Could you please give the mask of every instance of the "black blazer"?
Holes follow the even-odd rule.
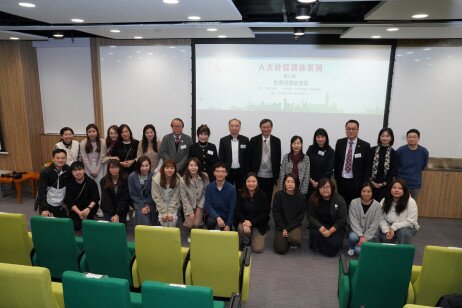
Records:
[[[100,207],[105,214],[109,214],[112,218],[116,213],[119,217],[123,217],[127,215],[129,205],[132,203],[129,193],[127,177],[124,177],[121,184],[118,188],[116,194],[114,188],[105,188],[106,178],[107,177],[103,177],[100,182],[101,188],[101,198]]]
[[[256,227],[262,235],[265,234],[268,229],[269,211],[266,200],[266,193],[262,189],[258,189],[255,194],[253,200],[253,204],[255,207],[254,217],[251,219],[249,219],[249,215],[243,205],[246,199],[242,197],[240,192],[237,194],[236,199],[235,218],[236,226],[246,220],[248,220],[252,223],[252,227]]]
[[[358,191],[363,183],[369,180],[371,172],[370,150],[370,144],[358,138],[356,146],[354,150],[353,157],[353,180],[355,187]],[[342,177],[342,172],[344,164],[345,159],[345,155],[347,147],[347,138],[343,138],[338,140],[335,147],[335,165],[334,172],[337,183]],[[360,154],[360,157],[356,157],[354,156]]]
[[[232,164],[232,149],[231,142],[232,138],[231,135],[220,138],[219,147],[219,161],[226,164],[230,169]],[[246,136],[238,135],[237,140],[238,138],[238,147],[239,145],[238,154],[238,159],[241,169],[245,170],[246,166],[246,160],[248,148],[249,140]]]
[[[249,172],[254,172],[258,174],[259,169],[261,164],[262,155],[263,141],[262,134],[252,137],[249,142],[249,148],[247,154],[248,167],[247,170]],[[271,134],[270,140],[271,156],[273,178],[275,182],[278,180],[280,171],[281,157],[281,143],[280,139]]]

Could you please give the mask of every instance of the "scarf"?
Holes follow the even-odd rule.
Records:
[[[301,160],[302,156],[300,151],[298,154],[291,154],[290,157],[291,162],[292,160],[293,166],[292,173],[297,177],[299,177],[298,172],[298,165]]]
[[[376,178],[378,170],[379,159],[381,146],[377,146],[374,156],[373,160],[372,171],[371,179],[373,180]],[[390,168],[390,157],[392,146],[387,146],[386,149],[384,165],[384,177],[385,179]]]

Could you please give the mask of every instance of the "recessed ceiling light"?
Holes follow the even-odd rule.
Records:
[[[304,36],[305,34],[305,28],[301,27],[296,27],[298,28],[294,28],[294,36]]]
[[[32,3],[24,2],[19,2],[18,5],[24,7],[30,8],[34,8],[36,5]]]
[[[107,53],[110,55],[114,55],[114,53],[112,52]]]
[[[296,14],[295,18],[298,20],[305,20],[310,18],[310,7],[304,6],[297,6],[296,9]]]
[[[149,52],[148,54],[151,55],[153,55],[153,52]]]
[[[217,28],[208,28],[205,30],[212,32],[214,32],[218,30]]]
[[[188,19],[191,20],[199,20],[202,18],[198,16],[188,16]]]
[[[136,53],[141,53],[141,50],[137,50]]]
[[[382,37],[379,35],[374,35],[370,37],[373,39],[378,39]]]
[[[115,45],[112,45],[108,47],[112,48],[115,48],[117,46]]]
[[[164,3],[169,4],[178,4],[179,1],[177,0],[163,0]]]
[[[143,37],[141,36],[134,36],[134,39],[143,39]]]
[[[432,49],[430,48],[423,48],[424,51],[430,51]]]
[[[17,37],[10,37],[10,40],[19,40],[19,38]]]
[[[303,3],[312,3],[317,1],[315,0],[298,0],[298,2]]]
[[[72,18],[71,21],[77,23],[82,23],[85,21],[83,19],[77,18]]]
[[[420,14],[416,14],[412,16],[412,18],[417,19],[427,18],[429,15],[424,13],[418,13]]]
[[[396,27],[389,27],[391,28],[387,28],[387,31],[392,32],[397,31],[400,29]]]
[[[227,38],[227,36],[225,35],[218,35],[218,38]]]
[[[405,53],[409,55],[412,54],[414,53],[412,51],[409,51]]]
[[[62,38],[65,36],[63,34],[58,32],[59,33],[55,33],[54,32],[53,37],[58,38]]]
[[[295,17],[297,20],[305,20],[311,18],[311,16],[307,15],[299,15]]]
[[[111,29],[110,32],[115,33],[120,33],[121,31],[117,29]]]

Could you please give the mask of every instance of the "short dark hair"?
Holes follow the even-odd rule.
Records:
[[[260,122],[259,127],[260,127],[264,124],[268,122],[270,123],[271,127],[273,127],[273,123],[272,120],[265,118],[266,119],[262,119]]]
[[[412,130],[411,128],[408,132],[407,130],[406,137],[411,133],[415,133],[419,136],[417,137],[420,138],[420,131],[414,128]]]
[[[200,125],[197,129],[197,136],[198,136],[203,133],[205,133],[209,136],[210,136],[210,132],[211,134],[209,127],[205,124]]]
[[[53,158],[56,154],[60,153],[64,153],[66,156],[67,158],[67,153],[64,149],[56,148],[58,149],[54,149],[52,152],[52,156]]]
[[[328,147],[329,145],[329,137],[327,131],[323,128],[318,128],[315,132],[313,136],[313,145],[317,146],[316,137],[317,136],[322,136],[326,137],[325,147]]]
[[[75,161],[71,164],[70,169],[71,171],[78,170],[84,170],[85,168],[83,162],[79,161]]]
[[[119,140],[122,140],[122,132],[124,128],[127,128],[128,132],[129,130],[130,136],[130,141],[133,141],[134,140],[132,131],[128,125],[126,124],[121,124],[118,129],[118,133],[119,137],[118,135]]]
[[[366,187],[370,187],[371,189],[372,190],[373,190],[373,186],[371,182],[368,181],[364,182],[361,186],[361,192],[362,190],[362,189]]]
[[[151,159],[150,161],[149,157],[145,156],[141,156],[141,157],[137,159],[136,165],[136,169],[135,169],[138,174],[141,174],[141,166],[143,162],[148,161],[148,162],[151,167]]]
[[[227,173],[229,170],[227,164],[226,164],[222,162],[218,162],[214,164],[213,171],[214,171],[218,168],[222,168],[226,169]]]
[[[285,183],[286,179],[290,177],[294,180],[295,184],[295,191],[299,190],[300,184],[299,177],[292,173],[287,173],[284,177],[282,185],[282,189],[285,193],[286,192]]]
[[[356,124],[359,129],[359,122],[357,120],[351,119],[347,121],[345,125],[345,128],[349,123],[353,123]]]
[[[63,135],[65,131],[71,131],[72,134],[74,134],[74,132],[72,128],[68,127],[64,127],[60,130],[60,134],[61,136]]]
[[[182,127],[184,127],[184,123],[182,119],[178,118],[174,118],[171,122],[171,127],[173,127],[173,121],[178,121],[182,123]]]
[[[386,132],[391,136],[390,145],[391,146],[393,145],[394,141],[394,134],[392,129],[390,128],[383,128],[379,131],[377,143],[379,145],[381,144],[380,140],[380,136],[385,132]]]
[[[257,174],[253,172],[249,172],[245,177],[244,179],[244,183],[243,187],[239,190],[240,196],[244,199],[251,199],[251,196],[249,191],[247,187],[246,186],[246,182],[249,177],[255,177],[255,178],[257,181],[257,187],[255,191],[258,191],[259,189],[259,185],[258,178]]]

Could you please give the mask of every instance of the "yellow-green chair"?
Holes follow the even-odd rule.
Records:
[[[36,267],[14,264],[0,263],[0,288],[1,292],[0,301],[0,307],[5,307],[12,308],[16,307],[27,308],[63,308],[64,306],[62,283],[51,282],[51,277],[48,269],[41,267]]]
[[[140,287],[144,281],[150,280],[168,283],[184,284],[184,272],[186,267],[189,248],[181,247],[181,238],[179,228],[156,227],[139,225],[135,227],[135,252],[136,258],[132,268],[133,285],[135,288]]]
[[[27,224],[25,214],[5,213],[0,213],[0,262],[5,263],[28,265],[32,265],[31,258],[33,247],[32,241],[27,229]]]
[[[436,304],[441,296],[454,293],[462,293],[462,248],[451,247],[425,246],[422,266],[413,266],[412,270],[411,281],[409,285],[406,303],[431,306]]]
[[[407,304],[402,307],[404,308],[434,308],[434,306],[427,306],[419,305],[411,304]]]
[[[239,250],[239,242],[237,232],[231,231],[219,231],[211,230],[193,229],[191,233],[190,258],[186,271],[186,284],[212,287],[215,297],[231,298],[232,293],[240,294],[242,302],[247,302],[250,282],[251,258],[251,249],[246,249],[242,254]]]

